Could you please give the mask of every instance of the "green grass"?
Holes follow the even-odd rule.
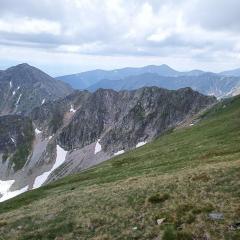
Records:
[[[239,230],[230,230],[228,226],[240,220],[240,121],[240,97],[219,104],[212,109],[203,114],[201,121],[195,126],[175,130],[140,148],[114,158],[82,173],[70,176],[44,187],[24,194],[0,204],[0,219],[4,224],[0,225],[0,236],[4,239],[132,239],[171,239],[180,240],[197,239],[230,240],[239,239],[240,234]],[[216,222],[209,219],[208,214],[213,211],[224,213],[224,219]],[[166,218],[161,225],[157,225],[157,219]]]

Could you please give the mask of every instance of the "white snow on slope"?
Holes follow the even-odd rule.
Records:
[[[56,160],[53,166],[49,171],[45,172],[39,176],[35,178],[34,184],[33,185],[33,189],[40,187],[46,181],[50,174],[62,164],[64,163],[67,153],[67,151],[66,151],[58,145],[57,146],[57,155]]]
[[[15,181],[16,180],[12,180],[2,181],[0,179],[0,194],[4,195],[4,193],[5,195],[7,191],[8,192],[10,188]]]
[[[18,91],[20,88],[20,86],[18,86],[17,89]]]
[[[121,150],[115,153],[114,152],[114,156],[116,156],[124,153],[124,150]]]
[[[100,140],[99,138],[95,146],[95,152],[94,153],[96,154],[101,151],[102,148],[101,147],[100,142],[99,144]]]
[[[41,105],[43,105],[45,102],[45,97],[42,101]]]
[[[16,93],[14,90],[12,94],[14,96]]]
[[[139,142],[136,146],[136,148],[140,147],[146,144],[148,142]]]
[[[76,111],[73,106],[74,105],[71,105],[70,112],[71,112],[75,113]]]
[[[9,82],[10,90],[12,87],[12,81]]]
[[[14,191],[10,192],[12,191],[8,191],[4,194],[3,195],[0,199],[0,202],[2,202],[14,197],[18,195],[27,191],[28,189],[28,185],[26,186],[21,189]]]
[[[15,139],[11,137],[10,137],[12,142],[15,144]]]
[[[22,96],[22,94],[20,94],[17,100],[16,105],[18,105]]]
[[[35,131],[36,136],[37,135],[41,133],[41,131],[40,130],[36,128]]]

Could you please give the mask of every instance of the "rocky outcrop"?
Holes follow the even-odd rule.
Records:
[[[0,73],[0,115],[15,114],[21,114],[26,115],[30,113],[34,108],[43,104],[46,102],[55,100],[64,97],[72,92],[71,87],[66,84],[51,77],[38,69],[27,64],[21,64],[14,67],[12,67]]]

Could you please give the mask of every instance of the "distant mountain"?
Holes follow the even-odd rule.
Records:
[[[229,76],[231,76],[240,77],[240,68],[237,68],[237,69],[226,71],[220,73],[220,75]]]
[[[204,72],[200,70],[195,70],[188,72],[179,72],[171,68],[167,65],[164,64],[159,66],[151,65],[139,68],[125,68],[107,71],[105,70],[95,70],[76,74],[57,77],[57,79],[61,80],[71,85],[73,88],[78,89],[85,89],[90,87],[90,86],[95,84],[101,80],[105,79],[112,80],[119,80],[130,76],[134,76],[143,74],[148,73],[152,73],[157,74],[161,76],[169,76],[174,77],[187,75],[185,76],[197,76],[203,74]]]
[[[111,71],[99,70],[90,71],[66,76],[59,77],[58,79],[66,82],[76,89],[86,89],[90,91],[95,91],[100,88],[119,90],[132,90],[147,86],[155,86],[175,90],[180,88],[189,87],[204,94],[213,95],[219,98],[225,97],[234,96],[240,92],[240,69],[232,70],[234,71],[223,72],[219,74],[198,70],[194,70],[186,72],[180,72],[173,69],[166,65],[154,66],[156,65],[151,65],[140,68],[127,68],[112,70]]]
[[[35,107],[45,103],[46,102],[58,99],[63,97],[71,93],[72,91],[71,87],[65,83],[55,79],[38,69],[27,64],[21,64],[0,72],[0,115],[15,114],[27,114]]]
[[[123,79],[114,81],[104,79],[89,87],[88,90],[95,91],[100,88],[108,88],[116,90],[131,90],[143,87],[150,86],[156,86],[173,90],[186,87],[190,87],[195,90],[207,95],[213,95],[219,98],[227,96],[232,96],[236,90],[240,85],[240,78],[232,77],[227,77],[221,76],[217,74],[211,73],[206,73],[199,75],[171,77],[161,76],[157,74],[150,73],[146,73],[141,75],[127,77]]]
[[[65,176],[83,170],[129,150],[139,147],[161,135],[185,121],[201,110],[216,102],[215,97],[205,96],[189,88],[172,91],[155,87],[129,91],[99,90],[93,93],[86,91],[76,91],[64,98],[38,106],[25,118],[14,115],[0,117],[0,142],[0,176],[0,180],[12,181],[10,192],[3,194],[1,201],[16,193],[22,192],[37,187]]]

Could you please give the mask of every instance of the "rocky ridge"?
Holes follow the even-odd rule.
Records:
[[[139,147],[179,125],[184,121],[206,107],[215,103],[216,99],[213,97],[207,97],[189,88],[172,91],[155,87],[151,87],[130,91],[123,91],[117,92],[113,90],[107,90],[101,89],[93,93],[86,91],[76,91],[64,98],[53,102],[47,102],[38,107],[34,108],[29,115],[28,120],[32,125],[34,138],[30,140],[32,146],[29,154],[25,156],[20,169],[16,169],[8,156],[6,160],[9,172],[1,173],[0,180],[15,181],[10,186],[7,194],[17,193],[41,186],[47,183],[72,173],[78,172],[95,165],[110,158],[123,153],[134,148]],[[6,136],[0,135],[0,143]],[[6,141],[11,141],[10,135]],[[0,167],[3,168],[3,160]],[[4,194],[6,199],[8,195]]]

